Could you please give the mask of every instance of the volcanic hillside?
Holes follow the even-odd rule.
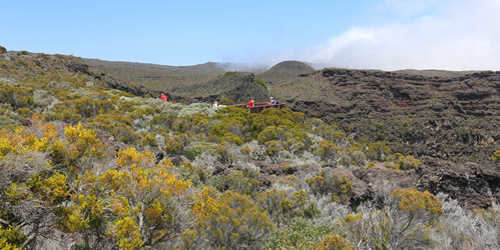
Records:
[[[290,81],[295,78],[300,74],[311,71],[315,69],[305,63],[298,61],[283,61],[270,68],[270,69],[256,76],[265,80],[267,84],[278,85]]]
[[[356,138],[391,142],[392,150],[420,157],[435,157],[457,162],[468,161],[484,162],[489,159],[488,155],[497,149],[500,138],[498,123],[500,116],[500,72],[487,71],[456,77],[433,77],[378,71],[327,68],[322,70],[303,74],[289,83],[271,87],[271,92],[286,103],[293,110],[303,112],[310,116],[316,116],[328,121],[336,121]]]

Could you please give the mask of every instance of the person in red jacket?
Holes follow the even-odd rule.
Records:
[[[251,99],[249,99],[248,108],[254,107],[254,101],[251,97]]]
[[[167,96],[162,93],[161,96],[161,98],[162,100],[167,102],[168,100]]]

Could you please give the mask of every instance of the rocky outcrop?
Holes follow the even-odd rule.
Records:
[[[350,171],[345,170],[341,171],[351,180],[355,191],[355,195],[351,201],[353,205],[376,198],[376,193],[385,185],[400,188],[412,188],[422,191],[426,190],[435,195],[441,192],[449,195],[450,198],[458,200],[459,204],[470,209],[486,209],[491,207],[493,202],[500,202],[500,169],[489,166],[472,163],[461,164],[457,164],[449,162],[439,162],[435,160],[428,160],[419,165],[415,170],[405,171],[400,171],[377,169],[358,169]]]
[[[492,203],[500,201],[500,171],[498,168],[472,163],[460,164],[456,164],[448,162],[439,162],[435,160],[429,160],[418,166],[415,171],[418,179],[416,187],[419,191],[427,190],[434,194],[441,192],[448,194],[452,198],[458,200],[461,205],[465,205],[469,208],[487,208],[491,207]]]
[[[377,169],[358,169],[350,171],[346,175],[351,181],[355,191],[355,195],[351,202],[355,205],[361,202],[375,198],[378,189],[382,188],[381,184],[401,188],[406,188],[410,187],[422,191],[426,190],[435,195],[440,192],[448,194],[450,198],[458,200],[460,205],[464,206],[470,209],[486,209],[491,207],[493,202],[498,202],[500,199],[500,169],[489,166],[472,163],[461,164],[457,164],[449,162],[439,162],[435,160],[428,160],[419,165],[415,170],[405,171],[400,171]]]

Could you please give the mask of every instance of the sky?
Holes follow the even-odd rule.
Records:
[[[342,68],[393,70],[404,69],[487,70],[500,70],[500,0],[310,0],[306,1],[286,0],[224,0],[200,1],[144,0],[140,1],[116,0],[59,1],[49,0],[0,0],[0,45],[8,50],[70,55],[112,61],[124,61],[179,66],[202,64],[207,62],[236,63],[271,66],[288,59]]]

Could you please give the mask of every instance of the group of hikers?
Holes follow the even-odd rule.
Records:
[[[274,105],[278,104],[277,100],[272,97],[270,97],[270,103],[269,101],[268,105]],[[253,98],[250,98],[248,103],[247,106],[249,108],[255,107],[254,106],[254,102]],[[161,100],[168,102],[168,98],[163,92],[161,95]],[[218,103],[216,100],[213,104],[213,107],[218,107]]]
[[[254,102],[253,98],[250,98],[248,103],[247,106],[249,108],[255,107],[254,106]],[[278,103],[277,100],[276,100],[272,97],[270,97],[270,103],[269,101],[268,105],[274,105]]]
[[[273,105],[278,104],[278,101],[271,97],[269,101],[268,105]],[[254,105],[253,97],[252,99],[251,97],[248,101],[247,107],[252,108]]]

